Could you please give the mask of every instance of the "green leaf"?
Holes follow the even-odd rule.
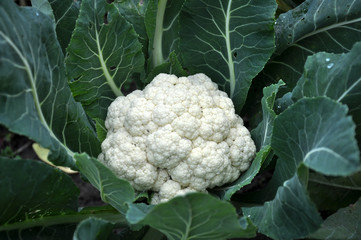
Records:
[[[134,201],[135,197],[134,189],[132,187],[126,180],[120,179],[109,169],[101,163],[96,159],[89,156],[85,154],[76,154],[75,157],[77,165],[83,175],[88,179],[90,183],[100,191],[101,195],[103,201],[109,203],[121,213],[125,214],[128,208],[128,204],[132,203]]]
[[[279,87],[285,85],[281,79],[277,84],[273,84],[263,89],[263,97],[261,101],[262,107],[263,119],[257,127],[251,131],[253,141],[254,140],[258,150],[265,146],[270,145],[272,135],[274,120],[277,114],[273,111],[276,95],[278,91]]]
[[[52,215],[56,215],[65,211],[77,211],[77,199],[79,194],[79,190],[75,185],[70,177],[64,173],[39,161],[20,159],[11,159],[0,157],[0,174],[1,178],[0,185],[0,204],[1,208],[0,212],[0,231],[6,229],[7,225],[18,222],[22,222],[29,223],[30,226],[31,219]]]
[[[284,168],[289,172],[291,177],[299,164],[303,162],[306,166],[320,173],[336,176],[347,176],[360,170],[360,154],[355,137],[355,126],[350,117],[346,116],[347,112],[347,107],[330,99],[323,97],[315,98],[304,98],[288,108],[275,119],[272,140],[272,148],[277,156],[283,161]]]
[[[68,76],[74,80],[69,83],[76,100],[81,102],[90,117],[95,118],[105,119],[108,106],[118,96],[122,95],[121,89],[123,84],[127,81],[131,81],[135,76],[143,71],[144,63],[144,57],[141,51],[142,47],[132,25],[125,20],[120,14],[118,10],[113,4],[109,4],[103,0],[84,0],[81,4],[79,17],[70,43],[67,49],[68,55],[66,60]]]
[[[184,62],[184,66],[189,69],[192,73],[200,72],[204,73],[220,85],[221,89],[226,91],[233,100],[238,111],[242,108],[247,96],[248,90],[251,84],[251,80],[261,71],[273,52],[274,48],[274,34],[273,27],[275,10],[277,6],[275,0],[255,0],[251,1],[233,0],[207,1],[200,1],[194,0],[185,2],[180,17],[180,33],[181,39],[180,44],[181,54]]]
[[[361,148],[361,71],[361,42],[355,44],[348,54],[331,54],[321,52],[309,57],[306,62],[304,73],[298,82],[292,93],[292,98],[295,100],[305,97],[327,96],[341,103],[347,104],[349,111],[353,118],[353,121],[357,124],[356,133],[359,141],[359,145]]]
[[[105,126],[105,121],[101,119],[95,119],[96,125],[96,130],[98,138],[101,143],[106,139],[107,134],[107,130]]]
[[[361,171],[355,174],[348,177],[330,177],[315,173],[311,173],[309,179],[308,190],[311,198],[316,205],[319,210],[335,211],[342,207],[345,207],[357,201],[357,200],[361,195]]]
[[[177,76],[178,77],[186,76],[188,75],[187,73],[182,67],[175,53],[173,52],[172,52],[169,57],[169,58],[168,62],[162,64],[156,67],[148,74],[147,79],[147,83],[151,82],[158,74],[162,73],[173,74]]]
[[[176,51],[178,55],[179,33],[179,29],[178,18],[183,4],[185,0],[150,0],[146,12],[145,19],[145,23],[146,29],[149,39],[149,64],[150,70],[168,61],[169,56],[172,51]]]
[[[147,53],[148,52],[147,45],[148,38],[145,25],[145,15],[149,0],[142,0],[144,1],[136,0],[123,0],[119,2],[115,1],[114,4],[118,9],[120,13],[127,21],[131,23],[134,28],[135,32],[140,36],[138,36],[139,40],[143,46],[146,50],[145,53]]]
[[[97,155],[100,151],[100,146],[93,128],[80,104],[74,100],[66,81],[63,55],[56,38],[52,20],[34,8],[19,8],[12,0],[5,0],[0,2],[0,103],[0,122],[11,131],[28,137],[51,151],[49,159],[57,165],[75,167],[72,157],[75,151],[86,152],[93,156]]]
[[[251,237],[255,236],[255,229],[242,229],[235,210],[231,204],[214,198],[207,194],[201,193],[191,193],[184,196],[174,198],[167,202],[157,205],[149,211],[143,219],[139,217],[140,223],[148,225],[158,230],[167,236],[167,238],[171,240],[180,239],[225,239],[233,237]],[[244,227],[244,222],[242,222]]]
[[[259,172],[264,161],[267,157],[271,150],[270,146],[265,146],[258,152],[249,169],[241,175],[239,179],[227,186],[226,186],[219,188],[213,189],[210,191],[215,192],[219,195],[221,199],[226,200],[230,200],[232,196],[235,192],[239,190],[246,185],[250,184],[253,179],[258,173]]]
[[[307,195],[306,186],[308,170],[302,165],[295,176],[288,180],[279,188],[275,197],[272,201],[266,202],[263,206],[246,208],[242,208],[244,215],[249,217],[258,228],[260,232],[274,239],[286,240],[306,237],[311,233],[318,229],[322,222],[322,218],[320,217],[316,208]]]
[[[356,42],[361,40],[361,31],[358,30],[361,28],[361,1],[347,0],[340,1],[334,0],[306,0],[305,2],[294,9],[280,15],[276,22],[275,28],[276,36],[276,54],[266,67],[264,72],[266,77],[270,77],[275,82],[281,79],[286,82],[287,86],[290,90],[295,86],[303,71],[303,67],[307,57],[321,51],[337,53],[348,52]]]
[[[361,221],[360,223],[361,215],[361,197],[356,203],[345,208],[341,209],[334,214],[330,216],[325,220],[320,229],[316,232],[310,235],[310,238],[315,239],[345,239],[356,240],[360,238],[361,234]]]
[[[85,239],[89,240],[104,239],[109,239],[112,233],[114,226],[114,224],[102,219],[96,218],[89,218],[85,220],[84,220],[80,223],[78,225],[74,233],[73,240],[81,240]]]
[[[55,20],[55,18],[50,4],[48,0],[31,0],[31,6],[37,9],[43,13],[48,16],[52,19]]]

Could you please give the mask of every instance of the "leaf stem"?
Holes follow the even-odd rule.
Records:
[[[153,44],[153,67],[155,67],[163,63],[164,61],[162,49],[163,26],[163,23],[166,6],[167,4],[167,0],[159,0],[158,5],[156,19],[156,24],[154,37]]]
[[[228,57],[229,74],[230,80],[229,78],[230,84],[230,97],[232,98],[234,94],[236,80],[235,77],[234,65],[232,57],[232,52],[230,40],[230,20],[231,8],[232,0],[230,0],[228,3],[226,18],[226,24],[225,28],[226,36],[226,45]]]

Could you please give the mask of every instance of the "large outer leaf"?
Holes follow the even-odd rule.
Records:
[[[157,205],[149,211],[140,212],[138,208],[130,208],[131,212],[127,215],[139,215],[136,219],[139,223],[148,225],[158,230],[167,236],[169,240],[198,239],[225,239],[233,237],[251,237],[255,235],[255,227],[248,228],[249,222],[246,223],[244,230],[237,218],[236,211],[230,203],[218,200],[207,194],[201,193],[191,193],[184,196],[174,198],[167,202]]]
[[[290,174],[293,174],[298,165],[302,162],[307,166],[318,172],[329,175],[338,176],[347,176],[360,170],[360,154],[355,137],[355,126],[350,117],[346,116],[347,112],[347,107],[330,99],[323,97],[317,98],[303,98],[280,114],[275,120],[271,146],[278,157],[282,160],[282,164],[287,166]]]
[[[269,63],[264,72],[270,78],[275,82],[281,79],[285,81],[290,89],[295,86],[302,73],[304,64],[308,56],[321,51],[337,53],[348,52],[356,42],[361,40],[361,1],[355,0],[306,0],[303,4],[292,10],[280,15],[276,22],[275,30],[276,32],[276,53],[274,58]]]
[[[353,119],[357,126],[356,131],[357,137],[359,141],[359,146],[361,146],[361,70],[361,42],[359,42],[346,54],[340,54],[318,53],[308,58],[305,65],[304,73],[298,82],[292,93],[292,97],[295,101],[303,97],[327,96],[337,101],[348,105],[350,114],[352,115]]]
[[[128,208],[127,204],[129,204],[135,200],[135,194],[133,189],[129,182],[125,180],[117,178],[115,174],[109,169],[101,163],[96,159],[92,158],[85,154],[76,154],[75,157],[77,161],[77,165],[84,176],[88,179],[91,184],[99,190],[101,194],[102,200],[110,204],[120,212],[124,214]]]
[[[0,174],[1,178],[0,185],[0,207],[0,225],[3,225],[35,218],[40,216],[55,215],[63,211],[77,211],[77,200],[79,191],[73,182],[71,178],[64,173],[39,161],[19,159],[19,160],[0,157]]]
[[[256,128],[251,131],[253,141],[254,140],[258,150],[265,146],[270,145],[273,128],[274,121],[276,114],[273,109],[277,92],[278,92],[279,87],[284,85],[284,83],[281,79],[277,84],[273,84],[263,89],[263,96],[261,101],[262,107],[262,115],[263,119]]]
[[[276,4],[274,0],[224,0],[214,1],[188,0],[183,7],[180,17],[180,35],[181,37],[180,46],[185,68],[186,67],[193,73],[198,72],[202,72],[209,76],[212,80],[218,83],[222,89],[226,91],[233,100],[237,110],[241,109],[246,99],[251,80],[261,71],[272,53],[274,48],[274,36],[273,27]]]
[[[171,52],[178,49],[179,35],[179,31],[178,18],[183,4],[185,0],[150,0],[146,13],[145,18],[145,23],[147,32],[149,39],[149,64],[151,69],[160,65],[166,62],[169,57]]]
[[[360,239],[361,233],[361,197],[356,203],[340,210],[326,219],[319,230],[310,236],[311,239],[321,239],[332,240],[339,239],[356,240]]]
[[[132,25],[121,16],[118,10],[113,4],[109,4],[104,0],[83,0],[81,6],[80,12],[70,44],[68,48],[67,69],[70,78],[76,79],[70,83],[71,88],[76,100],[81,102],[89,115],[94,118],[105,119],[108,106],[116,97],[122,95],[121,88],[124,83],[131,80],[134,74],[138,74],[143,71],[144,63],[144,57],[141,51],[142,47]]]
[[[96,135],[85,114],[80,104],[75,102],[68,87],[64,72],[63,54],[56,39],[52,20],[36,10],[31,8],[18,8],[12,0],[0,1],[0,114],[0,122],[12,131],[26,136],[37,142],[43,147],[52,150],[49,159],[57,165],[75,166],[72,157],[74,151],[85,151],[94,156],[99,153],[100,147]]]
[[[260,232],[275,239],[287,240],[305,237],[316,230],[322,224],[322,218],[320,217],[316,208],[310,200],[307,194],[306,188],[307,176],[307,169],[303,166],[301,166],[296,175],[290,179],[284,182],[283,186],[278,189],[276,196],[273,200],[265,203],[264,206],[247,208],[242,208],[244,214],[250,218],[258,227]]]

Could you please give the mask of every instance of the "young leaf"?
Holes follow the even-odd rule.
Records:
[[[288,180],[279,188],[275,197],[272,201],[267,202],[262,206],[258,207],[242,208],[244,215],[249,217],[258,228],[260,232],[275,239],[286,240],[306,237],[311,233],[318,229],[322,222],[322,218],[320,217],[316,208],[307,195],[306,186],[308,170],[305,166],[301,166],[295,176]]]
[[[226,200],[230,200],[232,196],[235,192],[239,190],[246,185],[250,184],[253,179],[258,173],[263,163],[267,157],[271,150],[270,146],[265,146],[258,152],[249,169],[240,176],[240,178],[228,186],[223,187],[212,190],[212,192],[216,192],[220,197],[221,199]]]
[[[246,227],[247,228],[242,228],[237,218],[237,215],[235,210],[231,204],[214,198],[207,194],[201,193],[192,193],[181,197],[176,197],[165,203],[157,205],[149,211],[144,212],[147,215],[138,218],[139,223],[151,226],[164,234],[170,239],[176,240],[187,239],[225,239],[233,237],[250,237],[255,236],[255,229]]]
[[[109,169],[101,163],[96,159],[89,156],[85,154],[76,154],[74,158],[78,161],[76,163],[82,174],[88,179],[91,184],[99,190],[101,194],[102,200],[110,204],[115,208],[121,213],[125,214],[128,208],[127,205],[133,202],[135,198],[134,190],[130,184],[127,180],[120,179]]]
[[[348,52],[356,42],[361,40],[361,33],[359,30],[361,27],[361,1],[347,0],[340,1],[334,0],[306,0],[305,2],[294,9],[280,15],[276,22],[275,28],[276,36],[276,53],[274,57],[267,65],[264,72],[266,77],[270,77],[274,82],[283,79],[286,83],[290,91],[293,88],[302,74],[303,67],[307,57],[321,51],[337,53]]]
[[[90,117],[95,118],[105,119],[107,109],[111,102],[118,96],[122,95],[121,89],[124,82],[132,80],[135,74],[139,74],[143,71],[144,63],[144,57],[141,51],[142,47],[132,25],[121,16],[118,10],[113,4],[109,4],[103,0],[84,0],[81,4],[80,12],[72,38],[69,47],[67,48],[68,54],[66,61],[69,77],[75,80],[69,83],[76,100],[81,102]]]
[[[101,143],[106,139],[107,131],[107,130],[105,126],[105,121],[101,119],[95,119],[96,125],[96,130],[98,138]]]
[[[178,19],[182,6],[185,0],[150,0],[148,6],[145,17],[145,23],[148,36],[149,40],[149,64],[150,70],[168,61],[169,56],[172,51],[176,51],[178,53],[179,30]]]
[[[64,60],[62,52],[56,38],[52,20],[34,8],[20,8],[11,0],[0,1],[0,103],[0,122],[11,131],[28,137],[51,151],[49,158],[55,165],[75,167],[72,157],[74,153],[84,151],[95,157],[99,152],[100,147],[94,130],[80,104],[73,99],[65,77]]]
[[[18,222],[23,222],[25,227],[27,222],[30,224],[26,227],[31,227],[31,219],[59,214],[65,211],[77,211],[77,199],[80,192],[73,182],[71,178],[64,173],[50,166],[38,161],[19,159],[11,159],[0,157],[0,174],[1,178],[0,185],[0,204],[1,208],[0,213],[0,231],[5,230],[7,225]]]
[[[361,225],[360,221],[361,217],[361,197],[356,203],[349,206],[341,209],[334,214],[328,217],[323,223],[321,228],[314,233],[309,236],[310,238],[315,239],[344,239],[357,240],[361,235]]]
[[[359,142],[359,146],[361,146],[361,71],[361,42],[357,42],[352,48],[349,53],[343,54],[318,53],[308,58],[305,65],[304,73],[298,82],[292,93],[293,100],[297,100],[303,97],[327,96],[341,103],[347,104],[349,111],[353,118],[353,121],[357,124],[356,132]]]
[[[351,118],[347,116],[347,107],[330,99],[323,97],[316,98],[304,98],[300,100],[276,117],[274,124],[274,128],[271,145],[276,155],[283,160],[282,164],[287,166],[285,167],[292,176],[298,165],[302,162],[308,167],[320,173],[336,176],[347,176],[360,170],[360,154],[355,137],[355,126]]]
[[[273,110],[275,100],[279,87],[285,85],[281,79],[277,84],[273,84],[263,89],[263,97],[261,101],[262,107],[263,119],[257,127],[251,131],[253,141],[254,140],[258,150],[262,148],[267,145],[270,145],[273,128],[273,125],[276,114]]]
[[[186,1],[180,15],[180,35],[181,39],[180,44],[181,55],[185,66],[193,73],[200,72],[204,73],[220,85],[221,88],[227,92],[234,102],[237,110],[241,109],[246,99],[251,80],[261,71],[273,52],[274,48],[274,34],[273,27],[275,10],[277,6],[275,0],[259,0],[247,1],[237,0],[203,1],[194,0],[192,1]]]

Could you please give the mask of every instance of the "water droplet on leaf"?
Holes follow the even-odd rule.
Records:
[[[328,62],[330,61],[330,58],[327,58],[325,59],[327,63]]]
[[[39,13],[38,12],[34,13],[37,15],[35,16],[39,16]]]
[[[327,65],[327,68],[330,69],[334,66],[334,63],[331,63]]]

